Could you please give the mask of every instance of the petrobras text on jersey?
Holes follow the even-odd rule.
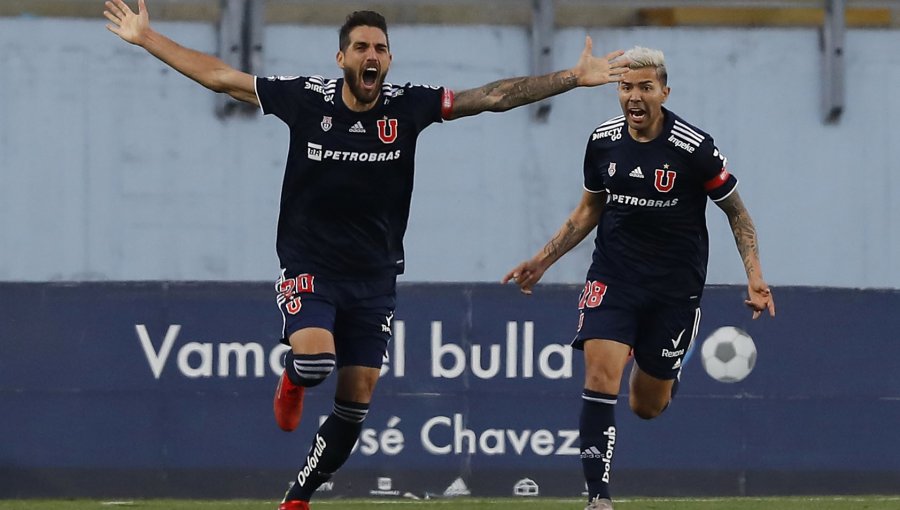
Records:
[[[502,343],[464,345],[444,340],[442,321],[432,321],[430,325],[430,362],[418,366],[428,370],[426,376],[436,379],[459,379],[470,373],[476,378],[484,380],[541,378],[550,380],[569,379],[573,377],[573,351],[566,343],[551,343],[535,347],[534,323],[526,320],[522,325],[520,338],[519,323],[510,320],[506,325],[506,337]],[[172,364],[180,375],[189,379],[212,378],[259,378],[282,374],[282,356],[289,348],[278,343],[267,350],[259,342],[178,342],[182,329],[181,324],[169,324],[161,342],[152,338],[146,324],[135,324],[135,333],[154,379],[161,379]],[[407,354],[406,323],[396,319],[388,358],[382,366],[382,375],[397,378],[407,377]],[[413,355],[413,359],[424,359],[422,355]],[[418,341],[414,345],[429,345]]]
[[[377,152],[336,151],[329,149],[324,149],[322,145],[308,142],[308,158],[314,161],[324,161],[328,160],[354,162],[382,162],[398,160],[401,155],[401,150],[396,150]]]
[[[521,428],[505,428],[500,424],[479,430],[466,425],[470,420],[463,413],[448,415],[426,416],[423,423],[414,425],[418,432],[419,444],[426,453],[437,456],[456,455],[501,455],[574,456],[580,454],[578,447],[579,433],[577,429],[560,429],[556,430]],[[407,448],[410,439],[404,431],[411,432],[408,425],[401,427],[402,418],[392,415],[382,430],[366,427],[361,431],[360,438],[352,450],[366,456],[382,455],[395,456],[402,454]],[[328,418],[320,415],[319,424]]]
[[[609,203],[617,203],[625,205],[631,205],[643,207],[650,207],[659,208],[676,206],[678,202],[678,198],[675,198],[667,200],[659,200],[643,198],[613,193],[609,195]]]

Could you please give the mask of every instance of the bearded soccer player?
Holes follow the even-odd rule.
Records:
[[[207,88],[261,107],[263,114],[274,114],[290,127],[290,145],[283,184],[277,235],[277,251],[282,269],[275,286],[277,302],[284,317],[283,342],[290,345],[273,406],[278,426],[289,432],[300,422],[304,389],[319,384],[337,368],[338,377],[333,411],[319,428],[294,484],[279,506],[280,510],[306,510],[314,491],[345,463],[361,431],[391,334],[396,278],[404,269],[403,239],[409,214],[416,143],[419,133],[430,124],[491,111],[504,111],[582,86],[595,86],[618,80],[628,70],[617,51],[598,59],[592,56],[590,37],[575,68],[537,77],[513,78],[454,93],[451,89],[413,85],[397,86],[384,82],[392,59],[384,17],[372,11],[353,12],[340,29],[337,62],[344,78],[328,79],[319,76],[259,78],[233,69],[217,58],[181,46],[151,29],[145,1],[140,0],[137,14],[122,0],[105,1],[108,29],[130,43],[138,45],[168,65]]]
[[[658,416],[666,409],[675,393],[684,356],[697,333],[708,258],[708,236],[704,211],[709,198],[727,215],[748,279],[748,296],[745,302],[756,320],[765,310],[775,316],[774,299],[762,275],[755,227],[737,191],[737,179],[726,169],[726,160],[709,135],[662,106],[670,93],[663,52],[636,46],[624,54],[631,68],[619,82],[618,95],[623,114],[601,124],[589,137],[583,169],[585,192],[565,223],[541,251],[509,272],[502,281],[515,281],[523,292],[529,295],[546,270],[596,228],[595,249],[579,303],[580,315],[574,347],[584,351],[585,375],[580,421],[581,459],[589,494],[587,510],[612,510],[610,483],[613,454],[617,439],[614,411],[623,373],[632,352],[635,361],[629,380],[629,404],[635,415],[647,420]]]

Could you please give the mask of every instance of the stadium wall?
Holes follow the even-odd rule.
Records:
[[[277,274],[273,234],[289,133],[277,119],[253,115],[219,119],[214,113],[214,97],[138,49],[126,45],[105,30],[99,12],[96,20],[0,18],[0,281],[89,280],[267,280]],[[900,157],[900,100],[889,84],[900,83],[900,34],[897,30],[849,30],[846,43],[847,87],[845,115],[837,125],[821,123],[819,35],[811,29],[618,28],[591,31],[597,53],[639,44],[666,50],[673,92],[667,106],[714,135],[741,182],[740,190],[758,225],[766,274],[771,284],[900,288],[900,183],[892,169]],[[422,136],[418,156],[418,174],[407,241],[408,281],[496,281],[508,268],[543,246],[580,197],[583,148],[591,129],[618,111],[613,87],[571,92],[553,99],[548,123],[532,122],[529,109],[465,119],[429,128]],[[513,27],[394,26],[390,34],[395,59],[390,79],[467,88],[508,76],[530,74],[528,31]],[[265,74],[335,74],[336,27],[268,26],[265,41]],[[725,218],[711,205],[711,283],[739,284],[744,276]],[[210,24],[169,22],[156,27],[186,45],[208,52],[215,49],[216,33]],[[581,282],[592,246],[587,241],[546,275],[547,282]],[[568,29],[557,31],[553,47],[554,68],[572,66],[582,49],[584,30]]]
[[[290,435],[275,428],[270,401],[280,370],[280,318],[269,283],[3,283],[0,291],[0,497],[279,497],[293,477],[319,419],[330,411],[333,380],[309,391],[302,426]],[[752,374],[739,383],[725,384],[708,377],[695,349],[686,362],[678,399],[660,418],[646,423],[631,415],[621,395],[614,478],[617,494],[658,496],[896,493],[900,487],[900,434],[900,374],[897,370],[900,291],[783,287],[778,290],[779,318],[751,321],[741,304],[744,290],[738,285],[707,288],[697,344],[722,325],[740,326],[755,339],[759,354]],[[390,354],[357,451],[321,497],[469,494],[477,496],[535,495],[577,497],[581,492],[577,424],[583,373],[580,356],[568,347],[577,319],[578,285],[546,285],[528,298],[512,287],[493,284],[416,284],[400,286]]]

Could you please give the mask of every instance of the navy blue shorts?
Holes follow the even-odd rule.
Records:
[[[674,302],[663,299],[639,287],[620,283],[606,283],[588,280],[579,300],[580,315],[577,334],[572,343],[572,347],[583,350],[585,340],[600,339],[617,341],[632,347],[636,364],[648,374],[659,379],[667,380],[676,378],[681,368],[684,357],[697,334],[701,313],[697,301]]]
[[[396,281],[395,277],[373,280],[351,281],[330,280],[309,274],[290,275],[284,269],[281,276],[275,283],[276,299],[284,320],[282,343],[289,345],[289,336],[300,329],[312,327],[327,329],[334,335],[337,367],[352,366],[381,367],[392,335],[391,327],[396,301]]]

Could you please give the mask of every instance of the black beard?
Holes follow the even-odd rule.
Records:
[[[360,85],[358,74],[349,69],[344,68],[344,78],[354,96],[360,103],[367,104],[374,102],[379,96],[384,77],[377,80],[377,87],[370,92],[364,90]]]

